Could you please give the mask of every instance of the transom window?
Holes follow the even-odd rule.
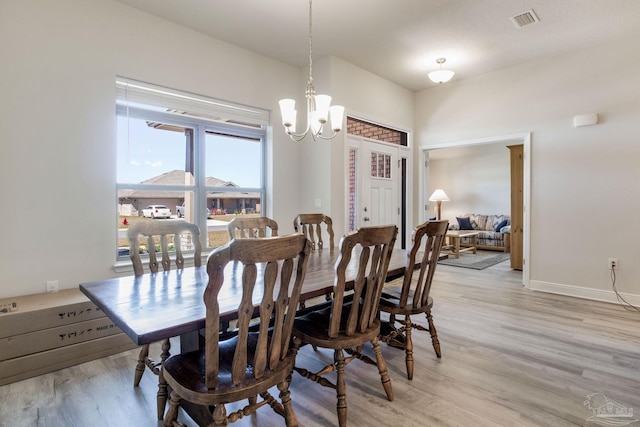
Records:
[[[267,111],[119,77],[116,83],[117,142],[118,150],[117,166],[118,242],[118,258],[128,258],[127,228],[136,221],[161,221],[167,218],[183,218],[198,225],[205,247],[216,247],[228,242],[226,223],[237,215],[260,215],[265,205],[265,157],[266,126],[270,117]]]

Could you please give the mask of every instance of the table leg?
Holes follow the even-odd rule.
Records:
[[[460,237],[458,236],[453,236],[454,240],[454,248],[455,258],[458,259],[460,258]]]
[[[475,254],[477,253],[477,234],[476,234],[472,236],[472,242],[473,248],[472,253]]]
[[[180,352],[184,353],[197,350],[200,348],[200,338],[199,331],[193,331],[180,335]]]

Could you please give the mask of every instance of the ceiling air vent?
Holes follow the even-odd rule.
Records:
[[[530,10],[525,12],[517,15],[510,18],[514,25],[519,29],[523,27],[540,21],[533,9]]]

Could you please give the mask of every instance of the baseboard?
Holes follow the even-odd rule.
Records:
[[[605,290],[581,287],[570,285],[553,283],[540,281],[530,280],[527,288],[532,290],[569,296],[586,299],[606,302],[620,304],[613,290]],[[640,306],[640,295],[621,293],[620,294],[627,302],[636,306]]]

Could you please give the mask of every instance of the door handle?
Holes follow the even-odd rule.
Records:
[[[365,217],[364,216],[363,221],[368,221],[371,219],[369,217]]]

